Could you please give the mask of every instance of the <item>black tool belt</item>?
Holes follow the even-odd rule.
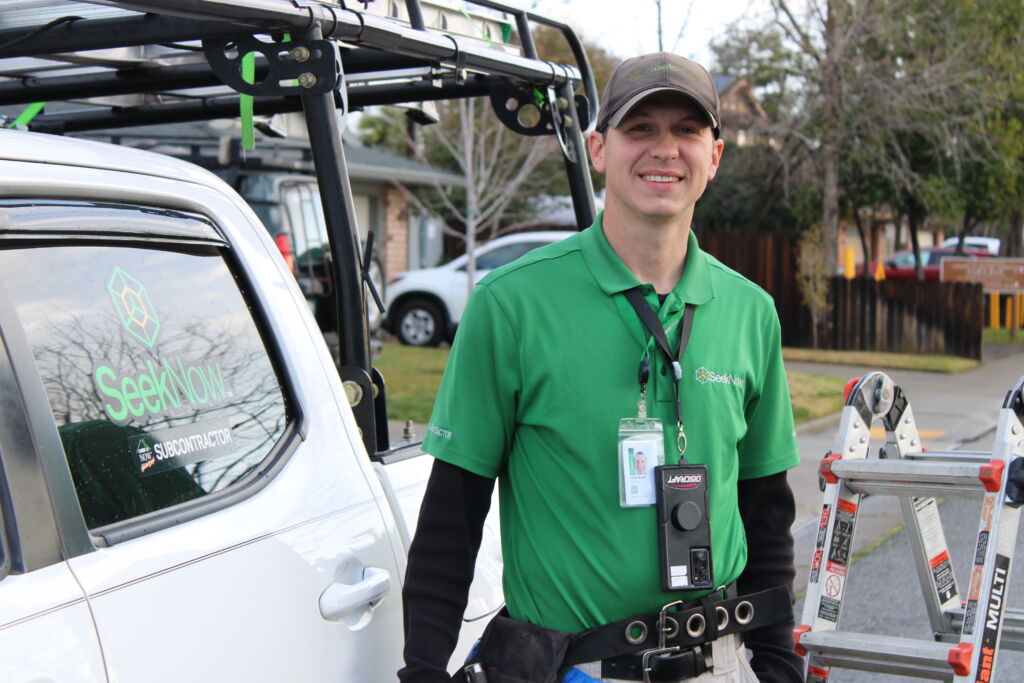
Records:
[[[781,586],[737,598],[734,585],[693,601],[668,603],[659,612],[618,621],[574,634],[560,632],[510,618],[503,610],[488,626],[471,661],[481,665],[488,683],[556,683],[574,664],[602,660],[602,677],[652,682],[680,680],[698,675],[707,670],[701,646],[719,637],[764,627],[791,618],[792,610],[788,588]],[[461,671],[455,680],[465,680]]]

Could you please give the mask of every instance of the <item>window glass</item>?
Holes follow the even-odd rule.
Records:
[[[913,267],[915,263],[913,252],[909,252],[901,254],[895,255],[888,261],[890,265],[898,267]]]
[[[490,270],[512,262],[528,252],[544,244],[544,242],[521,242],[497,248],[490,251],[477,257],[477,270]]]
[[[272,364],[236,282],[216,247],[197,247],[188,252],[120,246],[65,244],[69,246],[0,249],[0,273],[11,293],[34,354],[60,434],[86,521],[91,529],[203,497],[231,486],[251,472],[272,450],[286,428],[285,400]]]

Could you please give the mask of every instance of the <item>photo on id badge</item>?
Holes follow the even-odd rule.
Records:
[[[623,485],[623,503],[627,506],[653,505],[656,498],[654,484],[653,468],[656,464],[657,443],[654,439],[648,440],[632,439],[620,442],[620,458],[622,470]]]

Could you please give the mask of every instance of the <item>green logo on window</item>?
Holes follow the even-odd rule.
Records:
[[[160,326],[159,320],[145,288],[140,282],[119,267],[115,268],[108,285],[108,290],[125,330],[152,349]]]

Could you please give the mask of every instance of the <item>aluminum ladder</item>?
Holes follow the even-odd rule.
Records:
[[[824,496],[803,614],[794,634],[796,652],[807,657],[807,683],[825,683],[832,667],[854,669],[948,681],[991,681],[1000,647],[1024,651],[1024,611],[1006,609],[1006,595],[1024,491],[1024,376],[1019,380],[1002,403],[992,452],[925,451],[905,392],[884,373],[874,372],[848,384],[838,437],[821,464]],[[851,551],[858,513],[864,494],[898,496],[935,641],[839,631],[839,620],[851,565]],[[973,568],[966,601],[962,603],[935,496],[983,497]],[[869,455],[870,427],[874,419],[882,420],[887,440],[876,458]]]

